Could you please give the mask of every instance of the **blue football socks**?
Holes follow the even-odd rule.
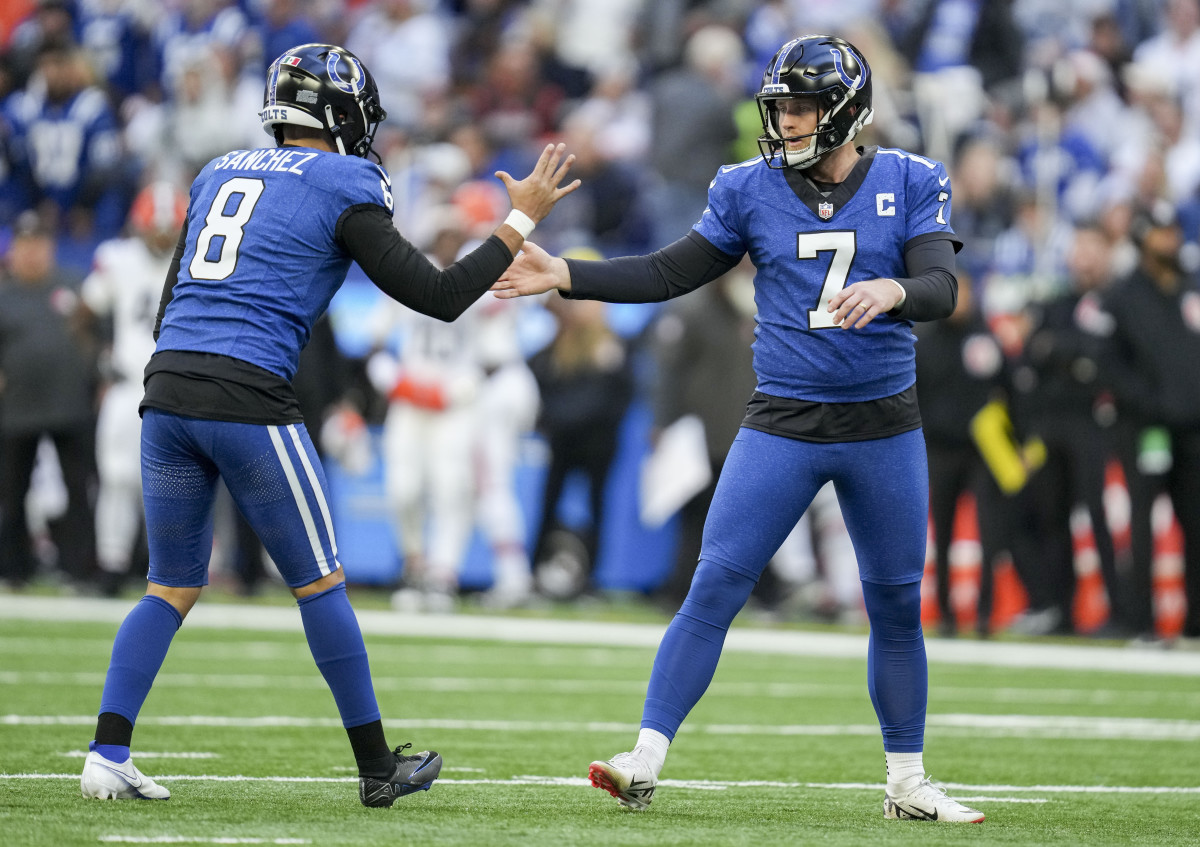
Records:
[[[928,693],[927,661],[920,618],[920,581],[898,585],[885,585],[863,581],[864,597],[871,628],[868,649],[868,688],[882,730],[885,752],[922,752]]]
[[[147,594],[137,603],[124,620],[115,638],[110,662],[103,691],[100,712],[115,714],[134,724],[166,655],[174,635],[184,621],[178,610],[163,598]],[[98,730],[98,750],[111,761],[121,762],[128,757],[128,745],[109,745]],[[100,748],[120,748],[107,753]]]
[[[344,582],[322,592],[299,599],[298,603],[305,633],[312,654],[335,699],[344,728],[359,726],[381,719],[373,688],[366,649],[357,620],[347,595]]]
[[[648,687],[641,727],[659,731],[669,739],[673,739],[681,723],[706,690],[715,672],[728,628],[748,598],[756,581],[747,575],[702,559],[699,564],[687,597],[665,633],[656,655]]]

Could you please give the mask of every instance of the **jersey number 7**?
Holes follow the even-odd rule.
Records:
[[[833,255],[826,273],[816,308],[808,310],[809,329],[829,329],[838,327],[833,321],[834,314],[828,310],[831,299],[846,285],[856,252],[856,232],[848,230],[799,233],[797,240],[797,259],[812,260],[820,258],[820,254],[832,251]]]

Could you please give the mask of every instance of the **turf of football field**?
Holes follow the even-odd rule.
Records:
[[[770,648],[727,649],[713,684],[678,736],[650,811],[632,814],[585,781],[588,762],[626,750],[635,737],[654,644],[626,636],[663,627],[570,622],[557,643],[551,627],[525,643],[507,618],[504,637],[488,638],[485,616],[468,617],[470,637],[445,637],[447,622],[430,626],[435,635],[390,635],[361,615],[389,742],[442,752],[446,765],[432,790],[401,799],[390,809],[365,809],[357,801],[353,762],[331,698],[308,653],[294,610],[241,607],[231,616],[250,627],[184,625],[143,710],[133,739],[136,764],[173,792],[169,802],[83,800],[78,777],[91,733],[113,635],[128,600],[93,617],[66,605],[56,614],[14,616],[12,596],[0,614],[0,843],[7,846],[115,844],[512,845],[1083,845],[1196,844],[1200,829],[1200,672],[1151,672],[1125,660],[1115,670],[1091,669],[1105,648],[1070,647],[1038,668],[1007,662],[991,643],[988,664],[930,659],[931,696],[925,762],[932,776],[988,816],[981,826],[885,821],[882,816],[882,748],[865,684],[865,657],[836,649],[829,655],[800,655]],[[1197,656],[1179,653],[1179,662],[1195,669]],[[806,638],[792,628],[777,638]]]

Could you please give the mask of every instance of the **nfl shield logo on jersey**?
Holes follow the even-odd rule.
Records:
[[[823,202],[818,205],[818,211],[819,217],[823,220],[828,220],[833,216],[834,208],[832,203]]]

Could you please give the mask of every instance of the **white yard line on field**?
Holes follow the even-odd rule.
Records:
[[[1046,802],[1047,798],[992,796],[998,794],[1139,794],[1162,795],[1200,795],[1200,786],[1121,786],[1099,785],[977,785],[961,783],[940,783],[958,795],[972,791],[976,796],[959,796],[963,800],[1019,803]],[[881,791],[885,786],[880,783],[834,783],[756,780],[746,781],[684,780],[664,779],[657,784],[662,787],[718,791],[743,788],[789,790]],[[314,777],[178,774],[153,777],[160,782],[195,782],[352,783],[357,781],[357,777]],[[587,778],[532,775],[516,775],[506,779],[438,779],[437,785],[451,787],[483,785],[514,786],[546,786],[585,787],[591,785]],[[78,773],[0,773],[0,782],[38,780],[78,780]]]
[[[644,694],[645,680],[446,676],[402,676],[377,673],[373,679],[375,691],[421,691],[481,694],[499,693],[542,694]],[[1200,710],[1200,692],[1099,688],[1043,688],[938,686],[937,693],[942,700],[964,700],[987,703],[1112,705],[1178,705]],[[256,673],[198,673],[164,672],[155,676],[156,687],[248,690],[326,690],[325,680],[315,671],[307,674],[287,675]],[[814,697],[860,698],[865,685],[861,683],[716,682],[705,693],[709,697],[795,700]],[[60,686],[101,687],[106,679],[103,671],[73,672],[47,671],[0,671],[0,686]]]
[[[656,648],[665,628],[663,624],[643,624],[548,620],[482,615],[417,615],[380,611],[358,611],[361,629],[367,634],[512,642]],[[958,664],[1071,669],[1200,676],[1200,653],[1074,645],[931,639],[926,643],[931,661]],[[726,642],[726,650],[772,654],[805,655],[840,658],[861,658],[866,655],[867,635],[740,627],[732,628]],[[91,598],[0,595],[0,619],[109,622],[119,623],[132,606],[129,601]],[[188,627],[301,632],[300,617],[294,608],[201,603],[188,615]]]
[[[199,760],[220,758],[220,754],[212,752],[161,752],[145,751],[138,749],[137,754],[139,760],[146,759],[176,759]],[[72,750],[57,754],[63,757],[70,758],[85,758],[89,752],[85,750]]]
[[[1200,740],[1200,721],[1104,717],[974,714],[932,714],[927,717],[927,728],[932,735],[952,736],[1188,742]],[[393,729],[459,731],[556,733],[637,733],[638,724],[607,722],[433,719],[384,719],[384,726]],[[878,724],[717,724],[691,723],[680,727],[681,734],[721,736],[878,736]],[[342,726],[337,718],[281,716],[242,717],[194,715],[146,715],[139,718],[139,726],[198,726],[248,730],[267,728],[329,728]],[[0,726],[91,726],[97,720],[91,715],[6,715],[0,715]]]
[[[148,844],[210,844],[225,845],[250,844],[294,845],[311,844],[311,840],[296,838],[236,837],[179,836],[169,835],[147,836],[110,834],[99,836],[98,840],[103,843]]]

